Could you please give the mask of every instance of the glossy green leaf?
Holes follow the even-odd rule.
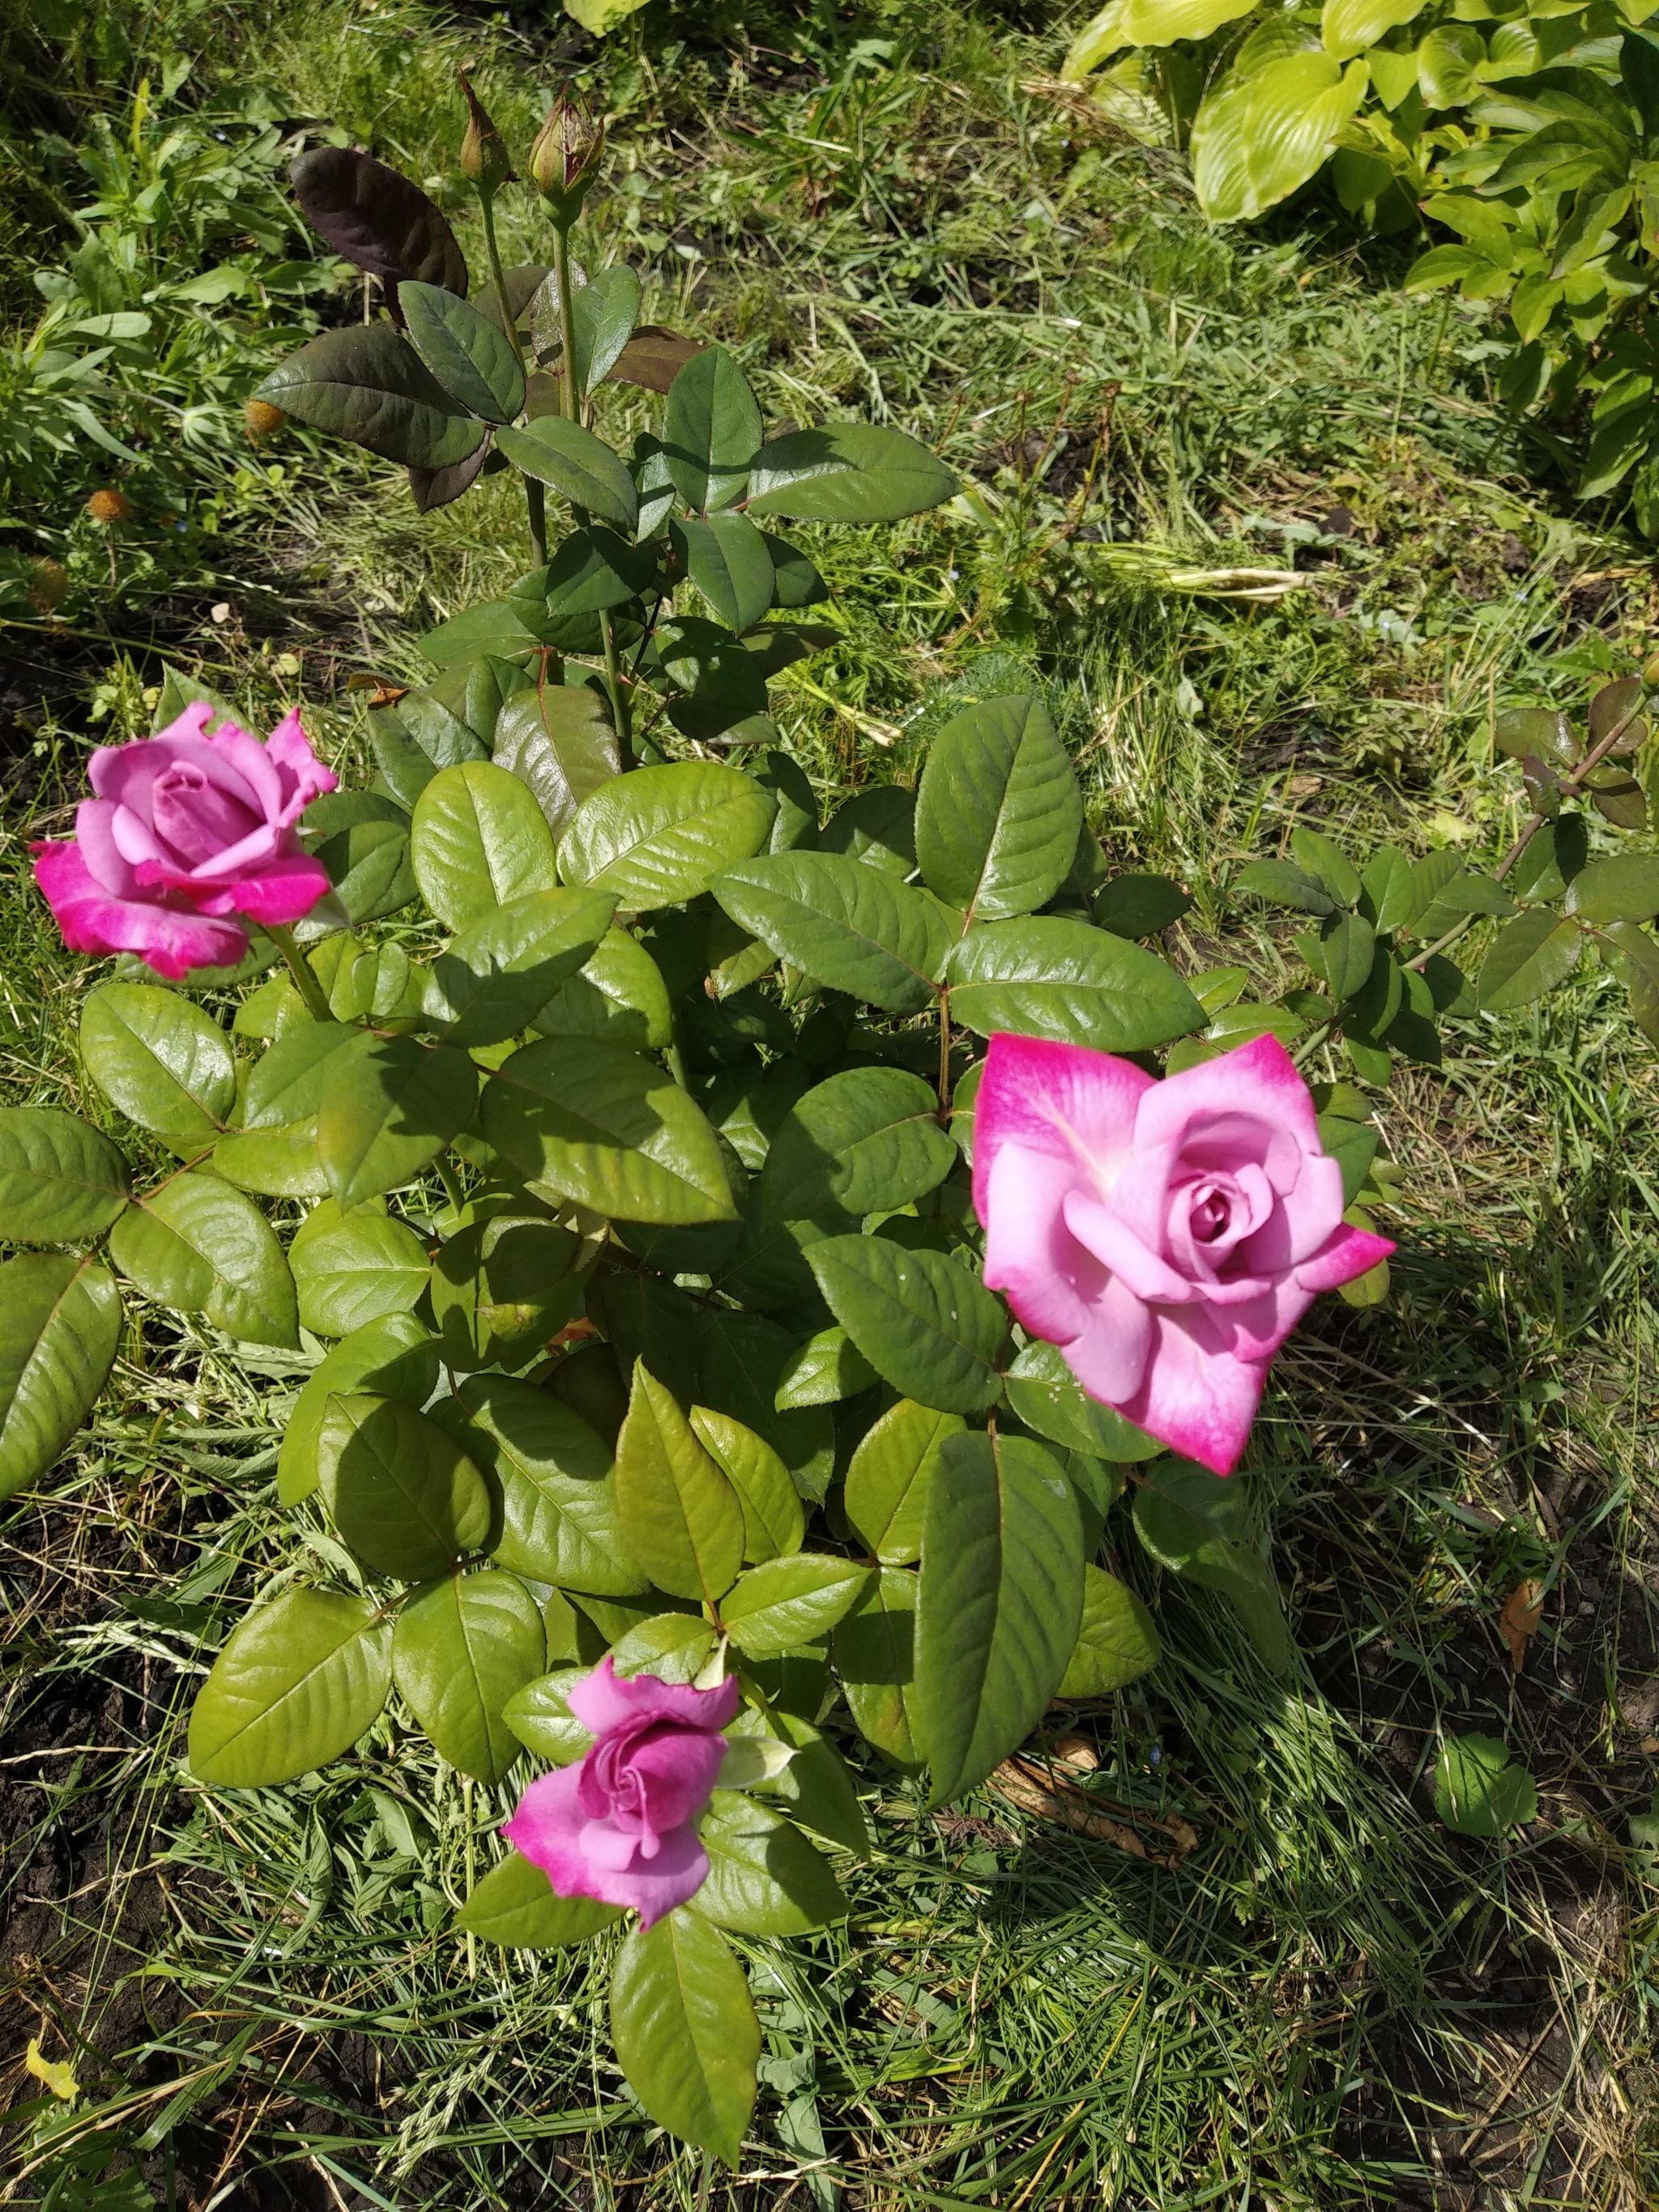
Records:
[[[1144,1050],[1205,1027],[1206,1014],[1187,985],[1162,958],[1138,945],[1081,922],[1056,917],[1030,917],[976,927],[952,948],[947,970],[952,1018],[983,1036],[1000,1030],[1083,1045],[1118,1054]]]
[[[420,890],[434,915],[455,929],[517,898],[556,887],[557,877],[552,834],[532,794],[522,781],[492,763],[467,763],[441,770],[422,791],[412,817],[411,856]]]
[[[830,597],[828,587],[816,566],[802,550],[780,537],[763,532],[763,537],[774,568],[773,603],[781,609],[796,610],[823,602]]]
[[[691,1908],[718,1924],[755,1937],[802,1934],[845,1917],[849,1905],[827,1862],[790,1820],[743,1792],[717,1789],[700,1833],[709,1860],[709,1874],[695,1896]]]
[[[452,1044],[469,1048],[501,1042],[525,1029],[568,979],[585,966],[611,927],[614,901],[605,890],[558,890],[532,893],[477,918],[457,933],[434,963],[426,997],[426,1014]]]
[[[744,1572],[720,1601],[720,1620],[738,1648],[751,1657],[766,1658],[822,1638],[861,1597],[869,1571],[857,1561],[803,1552],[772,1559]]]
[[[1525,1766],[1514,1761],[1503,1742],[1479,1733],[1443,1738],[1437,1758],[1434,1776],[1435,1807],[1441,1820],[1455,1834],[1492,1838],[1509,1828],[1525,1825],[1538,1816],[1536,1785]]]
[[[670,719],[687,735],[701,739],[717,736],[766,709],[767,677],[757,641],[747,643],[725,625],[698,616],[679,615],[659,623],[653,635],[653,653],[660,672],[684,696],[670,700]]]
[[[775,570],[766,538],[744,515],[726,512],[704,520],[675,519],[670,525],[670,539],[683,569],[718,621],[734,631],[746,631],[767,612],[773,601]]]
[[[606,1925],[622,1917],[621,1909],[585,1898],[560,1899],[553,1891],[545,1872],[514,1850],[477,1881],[453,1923],[456,1930],[508,1948],[557,1949],[586,1942]]]
[[[515,1053],[486,1085],[482,1118],[485,1138],[526,1176],[541,1181],[610,1218],[668,1224],[726,1220],[736,1217],[727,1172],[714,1130],[690,1097],[652,1062],[599,1039],[562,1037],[535,1042]]]
[[[433,1310],[447,1364],[460,1373],[489,1367],[520,1368],[544,1350],[557,1331],[574,1318],[597,1249],[593,1243],[538,1212],[493,1212],[465,1222],[447,1240],[434,1261],[430,1283]]]
[[[545,574],[544,615],[548,627],[547,642],[573,649],[597,649],[600,641],[598,624],[577,621],[622,605],[650,589],[657,574],[656,556],[651,547],[636,547],[601,523],[580,527],[564,540]],[[576,623],[575,633],[563,626]]]
[[[461,1382],[456,1397],[469,1425],[469,1451],[494,1479],[501,1492],[501,1534],[492,1555],[498,1565],[540,1583],[604,1596],[632,1597],[649,1589],[649,1577],[629,1550],[619,1512],[611,1448],[572,1407],[545,1389],[498,1375],[477,1375]]]
[[[289,1126],[245,1132],[233,1131],[219,1139],[211,1154],[212,1172],[242,1189],[276,1197],[322,1197],[329,1186],[317,1145],[315,1116]],[[348,1040],[356,1031],[343,1032]]]
[[[743,495],[751,465],[763,441],[759,408],[739,366],[725,348],[714,344],[693,358],[678,373],[668,392],[663,437],[669,471],[681,498],[697,516],[730,506]]]
[[[629,2087],[653,2121],[735,2169],[755,2100],[760,2033],[743,1969],[713,1923],[690,1908],[681,1907],[668,1914],[647,1932],[631,1931],[618,1953],[611,1989],[611,2033],[616,2053]]]
[[[1421,13],[1426,0],[1324,0],[1321,20],[1322,43],[1334,60],[1343,61],[1378,44],[1388,30],[1409,22]]]
[[[635,1364],[629,1410],[617,1445],[616,1494],[628,1548],[659,1588],[711,1605],[728,1589],[738,1575],[744,1547],[744,1512],[736,1492],[720,1467],[703,1447],[671,1393],[650,1373],[641,1359]]]
[[[123,1307],[114,1281],[103,1267],[93,1260],[53,1254],[29,1254],[0,1264],[0,1500],[6,1499],[49,1469],[92,1408],[112,1367],[120,1334]]]
[[[461,1771],[489,1786],[501,1781],[520,1754],[520,1744],[500,1716],[507,1698],[542,1674],[547,1660],[541,1612],[526,1585],[513,1574],[487,1568],[469,1575],[449,1574],[414,1593],[398,1612],[392,1642],[393,1675],[398,1692],[441,1756]]]
[[[1528,908],[1501,929],[1484,958],[1475,985],[1480,1007],[1486,1012],[1509,1012],[1534,1001],[1568,979],[1578,966],[1583,938],[1577,920],[1559,918],[1547,906]]]
[[[1192,908],[1192,897],[1170,878],[1155,874],[1129,872],[1114,877],[1097,891],[1091,906],[1096,925],[1125,939],[1141,939],[1159,934]]]
[[[466,1053],[448,1043],[434,1047],[409,1036],[380,1037],[366,1031],[328,1062],[317,1120],[317,1146],[332,1195],[343,1210],[411,1182],[473,1117],[477,1098],[477,1072]]]
[[[1289,1674],[1292,1652],[1276,1584],[1261,1555],[1243,1540],[1244,1494],[1241,1487],[1186,1461],[1159,1461],[1135,1492],[1133,1511],[1135,1531],[1144,1547],[1161,1567],[1200,1586],[1221,1592],[1231,1601],[1263,1663],[1277,1676]]]
[[[1083,822],[1082,799],[1070,759],[1041,702],[1031,696],[981,700],[951,719],[933,738],[921,782],[916,807],[916,853],[925,882],[939,896],[980,921],[1002,919],[1034,911],[1050,899],[1070,872]]]
[[[945,1439],[965,1431],[962,1417],[902,1398],[868,1428],[854,1450],[845,1479],[844,1510],[854,1531],[884,1565],[908,1565],[920,1558],[927,1489]]]
[[[1091,1399],[1073,1376],[1058,1346],[1033,1340],[1007,1370],[1005,1385],[1009,1406],[1024,1424],[1053,1443],[1116,1463],[1132,1463],[1157,1456],[1165,1448],[1126,1419],[1111,1407]]]
[[[628,911],[641,912],[688,901],[708,889],[711,877],[764,848],[775,809],[772,796],[742,771],[715,763],[688,762],[640,769],[605,786],[584,803],[564,836],[559,852],[560,871],[568,882],[586,884]]]
[[[901,879],[908,877],[916,866],[916,793],[904,786],[878,784],[854,793],[837,807],[817,835],[817,849],[842,854],[879,867]]]
[[[130,1187],[127,1164],[113,1143],[75,1115],[51,1108],[0,1109],[0,1240],[21,1243],[58,1243],[94,1237],[116,1218],[125,1205]]]
[[[1058,1695],[1066,1699],[1088,1700],[1109,1696],[1150,1670],[1161,1658],[1161,1645],[1150,1613],[1139,1598],[1121,1582],[1091,1563],[1085,1565],[1083,1607],[1078,1638],[1059,1686]]]
[[[1328,919],[1320,933],[1320,963],[1333,997],[1340,1004],[1359,992],[1370,980],[1375,959],[1375,938],[1371,926],[1358,915],[1337,913]]]
[[[729,1735],[735,1745],[751,1734],[788,1746],[794,1754],[781,1771],[754,1785],[786,1807],[791,1818],[862,1856],[870,1848],[869,1833],[852,1777],[838,1753],[808,1720],[774,1702],[764,1716],[751,1707],[742,1710]]]
[[[898,429],[855,422],[839,422],[786,434],[760,447],[750,477],[749,513],[833,523],[884,523],[939,507],[959,489],[957,478],[926,446]]]
[[[591,431],[562,416],[544,416],[521,428],[505,428],[496,434],[500,448],[518,470],[554,489],[574,507],[611,524],[631,536],[638,521],[638,493],[629,467],[613,450]]]
[[[468,302],[440,287],[410,281],[399,285],[398,294],[408,337],[423,363],[453,398],[472,415],[497,424],[511,423],[525,404],[525,373],[515,349],[503,331]]]
[[[1370,904],[1369,917],[1378,933],[1387,933],[1410,925],[1418,913],[1418,891],[1410,860],[1395,847],[1383,847],[1370,859],[1362,872],[1362,889]]]
[[[503,708],[495,726],[495,764],[516,776],[531,791],[556,840],[568,825],[580,804],[621,771],[620,755],[607,704],[598,691],[586,686],[544,682],[515,696]]]
[[[805,1513],[783,1459],[767,1440],[732,1417],[696,1404],[690,1409],[690,1422],[696,1437],[721,1469],[738,1499],[744,1520],[743,1559],[756,1564],[799,1553],[804,1537]]]
[[[561,986],[538,1012],[532,1026],[548,1036],[594,1036],[634,1052],[662,1050],[672,1041],[672,1016],[663,975],[644,947],[627,930],[613,926],[580,973]]]
[[[916,1681],[915,1633],[919,1577],[908,1567],[883,1565],[872,1577],[861,1600],[832,1632],[836,1674],[860,1733],[896,1765],[915,1771],[926,1758]]]
[[[779,1410],[836,1403],[874,1385],[880,1379],[843,1328],[837,1326],[820,1331],[803,1343],[787,1362],[774,1398]]]
[[[975,1276],[943,1253],[926,1249],[911,1250],[881,1237],[843,1236],[809,1247],[806,1256],[826,1303],[876,1370],[904,1395],[940,1410],[966,1413],[988,1407],[1001,1395],[1002,1383],[997,1367],[1009,1327],[1004,1308]]]
[[[402,1401],[361,1392],[333,1395],[325,1409],[319,1438],[319,1483],[331,1518],[344,1541],[371,1569],[406,1582],[424,1583],[448,1574],[462,1559],[483,1547],[491,1529],[492,1510],[489,1489],[473,1462],[444,1429]]]
[[[298,1297],[299,1319],[304,1327],[322,1336],[343,1337],[380,1318],[411,1310],[428,1287],[430,1269],[425,1249],[407,1224],[373,1212],[356,1212],[320,1235],[294,1243],[289,1257]]]
[[[634,331],[641,305],[641,283],[633,270],[622,264],[596,272],[573,296],[571,335],[577,388],[584,398],[594,392],[616,365]]]
[[[696,1395],[711,1409],[736,1419],[766,1441],[783,1461],[793,1486],[803,1498],[821,1502],[827,1489],[835,1463],[835,1423],[827,1407],[814,1405],[779,1411],[776,1393],[794,1346],[790,1333],[761,1313],[706,1309],[699,1317],[700,1376]],[[810,1295],[813,1280],[809,1273],[805,1284]]]
[[[1579,923],[1643,922],[1659,914],[1659,858],[1642,854],[1627,854],[1591,860],[1573,878],[1567,892],[1566,911]]]
[[[554,1766],[571,1765],[584,1758],[594,1741],[591,1733],[571,1714],[568,1701],[570,1690],[587,1677],[586,1667],[562,1667],[516,1692],[506,1703],[502,1715],[522,1744]]]
[[[1084,1589],[1082,1534],[1075,1496],[1059,1465],[1045,1448],[1024,1438],[966,1433],[943,1440],[925,1511],[916,1633],[916,1688],[936,1804],[957,1796],[988,1775],[1036,1725],[1060,1684],[1078,1638]]]
[[[839,1210],[854,1216],[896,1209],[934,1189],[956,1164],[957,1148],[939,1122],[937,1095],[926,1081],[900,1067],[866,1066],[833,1075],[799,1098],[779,1126],[771,1143],[762,1178],[763,1211],[769,1219],[799,1219]]]
[[[292,1586],[246,1617],[223,1647],[191,1710],[187,1755],[192,1774],[204,1782],[234,1788],[270,1787],[323,1766],[356,1743],[382,1711],[391,1684],[391,1629],[368,1596]]]
[[[414,348],[390,322],[353,324],[323,332],[286,357],[258,388],[256,396],[295,420],[347,440],[401,465],[435,471],[465,459],[475,451],[479,439],[478,423],[427,369]]]
[[[357,1033],[343,1024],[305,1020],[280,1034],[249,1071],[242,1103],[241,1126],[242,1133],[295,1132],[301,1127],[314,1139],[314,1125],[331,1060],[355,1043]]]
[[[823,984],[900,1014],[918,1012],[932,1002],[953,933],[946,909],[927,894],[843,855],[795,851],[752,860],[714,878],[709,886],[724,910],[775,952]]]
[[[1233,889],[1301,911],[1323,916],[1334,913],[1338,902],[1323,884],[1290,861],[1266,860],[1249,863],[1233,878]]]
[[[1359,901],[1363,887],[1359,873],[1332,838],[1302,823],[1291,832],[1291,847],[1295,864],[1310,878],[1320,884],[1340,906],[1351,907]]]
[[[206,1013],[175,992],[145,984],[105,983],[90,993],[81,1009],[80,1044],[86,1069],[112,1103],[131,1121],[158,1133],[184,1156],[209,1148],[228,1121],[235,1099],[235,1070],[228,1037]]]
[[[440,1364],[438,1343],[411,1314],[397,1313],[377,1319],[347,1336],[325,1356],[301,1390],[283,1426],[277,1463],[277,1497],[282,1503],[292,1505],[312,1493],[318,1483],[318,1447],[323,1418],[330,1396],[360,1390],[400,1399],[419,1408],[426,1404],[437,1385]]]
[[[184,1170],[136,1199],[112,1230],[109,1246],[111,1259],[148,1297],[183,1314],[202,1313],[215,1326],[243,1341],[298,1348],[299,1340],[295,1284],[284,1253],[263,1212],[242,1192],[216,1176]]]

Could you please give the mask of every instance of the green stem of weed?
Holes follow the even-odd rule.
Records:
[[[265,932],[282,952],[296,986],[313,1018],[320,1023],[334,1021],[335,1018],[320,981],[308,963],[295,938],[291,927],[265,924]]]

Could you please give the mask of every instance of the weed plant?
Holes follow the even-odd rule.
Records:
[[[325,1778],[231,1797],[187,1780],[179,1719],[216,1646],[291,1548],[271,1489],[277,1438],[305,1369],[135,1322],[64,1495],[15,1510],[0,1534],[8,1624],[0,1806],[8,1840],[5,1990],[14,2203],[169,2207],[1643,2207],[1658,2194],[1659,1875],[1630,1831],[1656,1778],[1653,1269],[1659,1243],[1654,1064],[1605,977],[1589,973],[1541,1010],[1457,1024],[1448,1067],[1394,1087],[1385,1141],[1406,1172],[1389,1305],[1322,1309],[1275,1369],[1253,1475],[1307,1667],[1290,1691],[1268,1681],[1218,1597],[1144,1574],[1166,1662],[1080,1728],[1098,1762],[1085,1794],[1192,1826],[1199,1845],[1175,1872],[994,1795],[940,1816],[872,1759],[858,1771],[879,1838],[844,1928],[768,1952],[763,2102],[740,2178],[726,2185],[649,2128],[618,2090],[592,1954],[499,1954],[445,1931],[509,1802],[419,1761],[394,1715]],[[890,529],[823,534],[839,645],[787,677],[786,736],[823,793],[909,776],[942,689],[995,688],[999,659],[1045,681],[1114,866],[1164,869],[1204,894],[1167,949],[1191,969],[1239,955],[1296,970],[1289,939],[1203,889],[1304,820],[1421,850],[1520,819],[1517,784],[1491,749],[1493,712],[1546,696],[1570,707],[1650,642],[1649,572],[1541,491],[1484,383],[1485,326],[1465,307],[1382,294],[1318,238],[1209,232],[1168,159],[1121,142],[1049,76],[1065,38],[984,16],[832,25],[826,12],[714,50],[683,9],[615,37],[586,80],[611,106],[619,167],[576,236],[582,259],[644,258],[649,316],[672,324],[689,302],[743,358],[774,420],[865,409],[939,442],[971,487],[953,509]],[[431,517],[336,448],[327,475],[295,433],[281,495],[227,519],[227,620],[191,604],[185,649],[266,727],[274,702],[300,701],[322,751],[360,743],[349,675],[406,675],[419,629],[528,565],[520,517],[499,483]],[[301,11],[122,17],[134,72],[185,44],[293,116],[330,116],[419,179],[434,173],[459,57],[514,143],[528,140],[527,62],[583,48],[558,21],[528,33],[322,0]],[[155,663],[109,641],[88,696],[38,709],[6,805],[0,1030],[8,1100],[105,1111],[70,1072],[74,973],[27,889],[25,842],[60,821],[90,742],[146,730]],[[1504,1737],[1539,1779],[1540,1818],[1502,1844],[1449,1836],[1427,1782],[1441,1725]],[[1295,565],[1307,586],[1261,605],[1171,590],[1168,568]],[[1543,1626],[1515,1673],[1498,1614],[1522,1578],[1546,1583]],[[82,2087],[63,2109],[15,2064],[32,2034]]]

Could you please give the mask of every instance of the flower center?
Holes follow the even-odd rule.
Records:
[[[1194,1237],[1199,1242],[1210,1243],[1224,1235],[1231,1225],[1231,1206],[1229,1196],[1223,1192],[1212,1188],[1200,1195],[1191,1210],[1189,1218]]]
[[[152,822],[156,836],[188,866],[198,866],[239,843],[259,825],[248,808],[212,783],[204,772],[193,763],[175,762],[156,779],[152,796]]]

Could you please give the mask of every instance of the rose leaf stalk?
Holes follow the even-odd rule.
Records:
[[[514,179],[510,154],[500,132],[474,94],[465,70],[459,73],[470,115],[459,155],[459,165],[478,191],[486,251],[502,328],[521,371],[527,374],[527,364],[507,288],[494,218],[494,200],[501,185]],[[527,475],[523,478],[534,565],[544,568],[547,558],[544,486]]]
[[[265,933],[281,951],[292,978],[314,1021],[330,1024],[336,1019],[322,983],[307,961],[290,927],[266,923]]]

